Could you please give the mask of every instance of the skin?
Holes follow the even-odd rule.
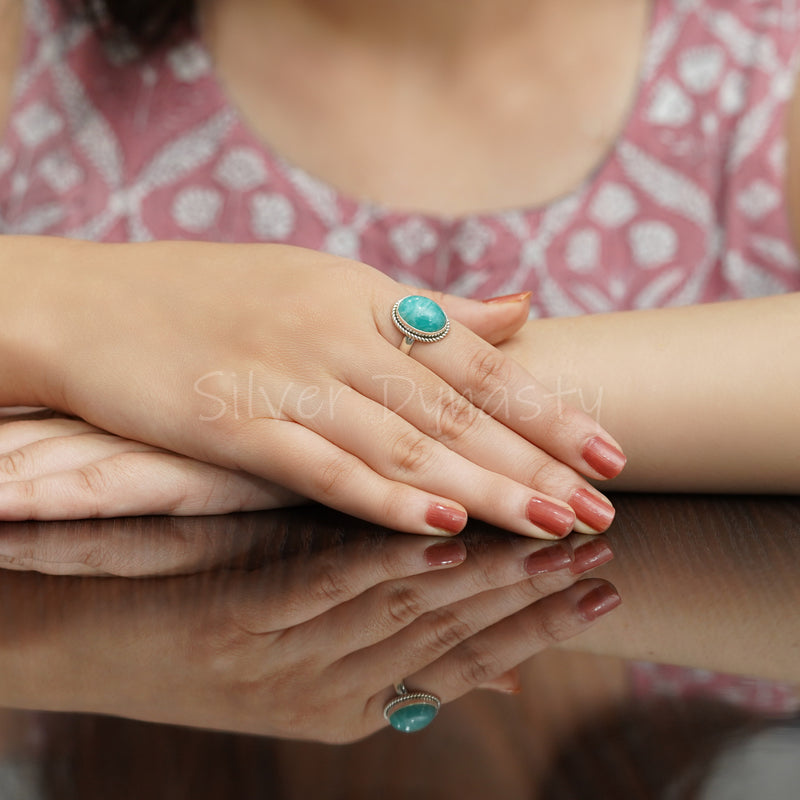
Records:
[[[287,156],[348,193],[394,206],[454,214],[547,202],[570,190],[597,164],[618,131],[632,95],[648,9],[642,2],[502,3],[500,13],[487,20],[485,3],[465,3],[453,26],[441,24],[447,3],[394,4],[316,3],[252,3],[238,0],[208,10],[206,37],[223,82],[253,128]],[[774,370],[776,347],[788,355],[796,337],[797,297],[791,296],[710,308],[645,312],[530,323],[501,348],[551,386],[566,376],[587,393],[604,391],[603,423],[634,455],[618,486],[628,488],[798,491],[800,471],[791,456],[798,431],[790,401],[779,400],[768,408],[757,397],[791,398],[797,380],[787,360]],[[143,420],[135,418],[117,432],[137,440],[233,466],[221,450],[194,451],[146,431]],[[606,66],[590,77],[578,72],[566,53],[552,48],[568,33],[578,48],[601,48],[596,62]],[[6,243],[26,268],[25,283],[36,253],[65,258],[69,245],[28,240]],[[74,413],[84,412],[90,403],[56,402],[38,385],[5,398],[12,403],[41,402]],[[721,394],[729,399],[724,412],[697,426],[697,405]],[[528,59],[533,52],[550,70],[521,69],[521,41]],[[671,345],[645,359],[642,347],[654,337]],[[330,97],[375,100],[348,104],[353,112],[343,116]],[[11,25],[2,27],[9,67],[15,43]],[[790,130],[790,163],[797,161],[797,114]],[[84,416],[112,431],[101,406]],[[12,367],[2,386],[21,385],[22,369]],[[790,183],[790,206],[796,222],[800,186]],[[323,89],[307,70],[322,68],[331,76]],[[476,105],[486,110],[487,128],[474,124]],[[720,352],[730,353],[730,370],[718,370]],[[455,93],[448,78],[456,71],[465,78]],[[431,121],[426,136],[418,136],[417,120]],[[311,48],[319,60],[309,66],[301,55]],[[431,162],[456,179],[438,180]],[[314,135],[324,129],[327,147],[318,147]],[[538,99],[523,107],[513,99],[521,95]],[[14,15],[14,4],[6,0],[3,14]],[[492,162],[490,179],[477,167]],[[758,387],[758,395],[740,392],[742,386]],[[670,436],[664,436],[664,417],[671,419]],[[389,85],[392,102],[380,105]],[[499,84],[508,88],[501,96],[491,90]],[[554,103],[552,85],[558,85],[558,103]]]

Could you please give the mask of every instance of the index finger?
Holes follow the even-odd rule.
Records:
[[[408,355],[437,375],[476,406],[552,456],[582,473],[594,478],[605,479],[615,477],[623,468],[626,460],[620,446],[602,426],[588,414],[564,402],[561,395],[548,389],[516,362],[457,322],[451,320],[449,332],[439,341],[415,343]],[[382,334],[391,344],[399,346],[403,337],[391,320],[391,305],[387,305],[386,314],[375,313]]]

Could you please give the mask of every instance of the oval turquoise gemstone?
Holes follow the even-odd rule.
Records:
[[[391,726],[397,730],[403,732],[415,732],[427,727],[437,714],[437,709],[434,705],[427,703],[417,703],[401,707],[391,713],[389,719]]]
[[[431,299],[421,296],[409,296],[402,299],[398,305],[397,313],[401,320],[417,331],[427,334],[435,334],[441,332],[447,324],[447,316],[441,307]]]

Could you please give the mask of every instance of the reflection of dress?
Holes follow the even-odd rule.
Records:
[[[203,45],[193,39],[145,62],[106,53],[82,24],[64,24],[55,0],[27,0],[27,34],[10,123],[0,141],[0,233],[43,233],[109,241],[174,239],[287,242],[358,258],[404,281],[477,297],[533,289],[535,314],[547,316],[693,303],[800,289],[800,263],[794,252],[785,213],[783,129],[800,39],[800,16],[786,0],[656,0],[636,103],[620,137],[602,165],[573,192],[546,206],[456,218],[396,212],[345,196],[277,156],[247,128],[220,88]],[[762,692],[768,706],[787,706],[790,697],[762,682],[731,685],[702,672],[666,672],[650,666],[637,674],[644,685],[721,687],[753,705]]]

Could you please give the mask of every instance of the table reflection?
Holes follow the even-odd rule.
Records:
[[[781,681],[785,713],[796,707],[792,686],[800,680],[797,651],[800,629],[793,612],[800,599],[795,566],[800,555],[800,501],[789,498],[740,498],[617,496],[618,519],[608,536],[617,557],[602,573],[616,584],[626,602],[620,610],[563,649],[546,652],[524,665],[522,694],[511,698],[482,690],[448,705],[430,729],[408,738],[386,730],[356,744],[337,747],[191,729],[87,714],[8,712],[1,738],[10,775],[38,784],[38,796],[60,800],[119,797],[422,798],[648,798],[693,796],[711,760],[733,734],[749,734],[771,722],[770,709],[731,703],[723,696],[643,696],[635,691],[627,659],[659,658],[712,670],[725,669]],[[147,579],[58,577],[5,571],[0,582],[6,654],[59,635],[98,649],[125,628],[131,636],[146,635],[144,623],[189,627],[202,599],[214,596],[240,574],[272,575],[334,551],[374,547],[395,534],[320,508],[299,509],[208,518],[143,518],[81,522],[6,524],[1,531],[6,537],[58,537],[65,542],[90,534],[99,554],[140,548],[162,575]],[[465,534],[471,547],[506,546],[509,535],[474,523]],[[30,684],[39,688],[50,664],[40,664]],[[7,695],[25,695],[25,686],[6,688]],[[97,687],[76,684],[76,691],[89,694]],[[29,692],[27,705],[36,709],[35,691]]]

